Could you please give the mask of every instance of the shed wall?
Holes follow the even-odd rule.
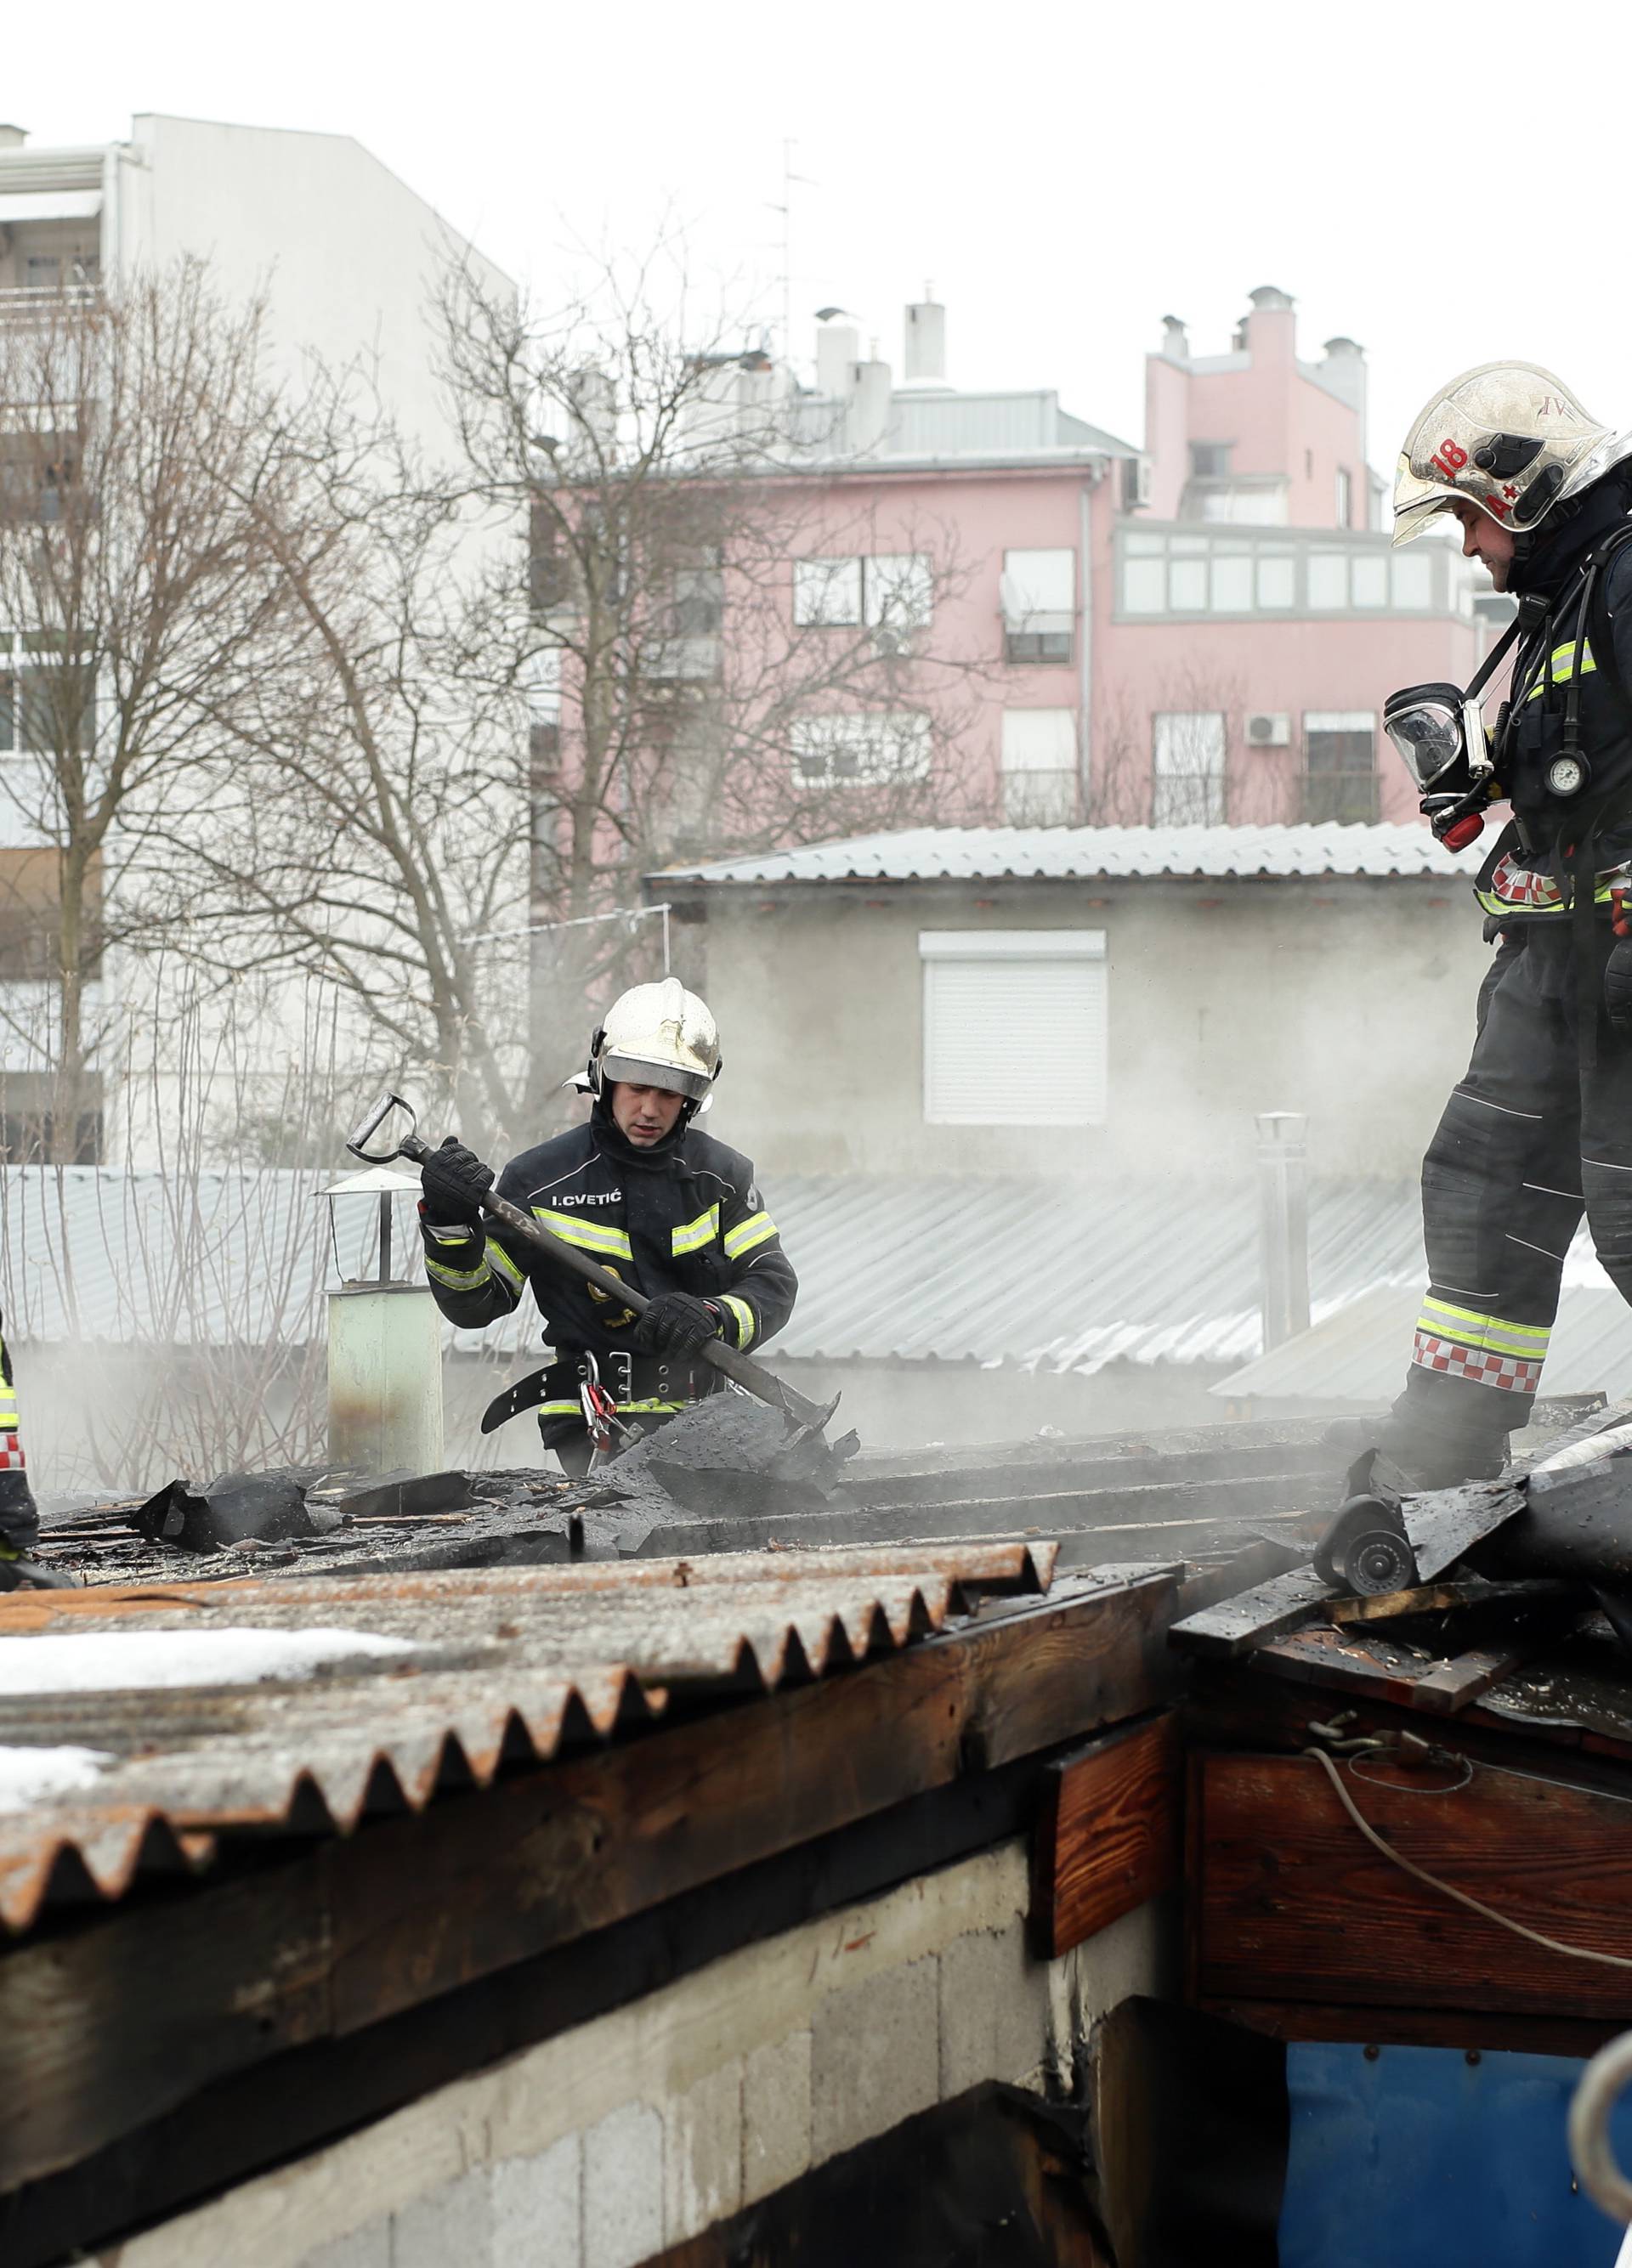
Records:
[[[1314,881],[1094,882],[1020,881],[707,887],[705,925],[676,925],[677,973],[706,989],[725,1042],[719,1130],[754,1157],[762,1173],[1243,1174],[1252,1167],[1255,1112],[1290,1109],[1308,1115],[1313,1171],[1409,1181],[1473,1040],[1475,994],[1489,962],[1476,906],[1455,882],[1332,878]],[[1101,1127],[1052,1128],[927,1125],[923,1113],[921,930],[1103,928],[1109,970],[1108,1112]]]
[[[1170,1983],[1171,1932],[1159,1906],[1139,1908],[1059,1962],[1036,1962],[1026,1950],[1027,1856],[1019,1840],[717,1962],[674,1985],[427,2097],[406,2110],[134,2239],[120,2250],[125,2268],[626,2268],[780,2188],[816,2165],[988,2078],[1070,2088],[1093,2021],[1131,1993],[1160,1992]]]

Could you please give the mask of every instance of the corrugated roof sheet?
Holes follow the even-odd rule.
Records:
[[[1057,1547],[1043,1542],[733,1555],[676,1561],[279,1582],[172,1583],[159,1588],[16,1594],[0,1599],[0,1632],[11,1675],[1,1705],[0,1809],[0,1921],[15,1933],[32,1926],[49,1896],[121,1898],[146,1867],[205,1867],[233,1831],[349,1831],[370,1807],[423,1808],[440,1787],[485,1786],[505,1763],[549,1760],[569,1741],[602,1739],[662,1715],[673,1694],[754,1693],[833,1673],[937,1631],[981,1591],[1046,1589]],[[396,1646],[330,1661],[322,1675],[274,1674],[267,1683],[118,1690],[117,1642],[134,1632],[196,1631],[206,1619],[216,1635],[339,1631]],[[27,1694],[27,1648],[50,1640],[49,1681],[59,1684],[63,1641],[86,1653],[77,1690]]]
[[[1471,880],[1478,867],[1444,848],[1423,824],[1391,822],[1365,825],[997,828],[924,828],[859,837],[663,872],[648,878],[654,887],[684,880],[719,884],[864,880],[1046,879],[1394,877],[1440,876]]]
[[[1346,1403],[1372,1404],[1392,1400],[1403,1381],[1425,1277],[1420,1262],[1405,1278],[1382,1283],[1316,1319],[1310,1330],[1254,1359],[1210,1390],[1227,1399],[1294,1399],[1322,1404]],[[1544,1390],[1554,1395],[1621,1390],[1632,1373],[1632,1312],[1603,1272],[1584,1227],[1571,1247],[1545,1370]]]
[[[772,1348],[799,1358],[964,1360],[1089,1374],[1110,1361],[1228,1362],[1244,1359],[1261,1346],[1259,1194],[1253,1182],[1039,1182],[1030,1180],[785,1178],[771,1182],[766,1195],[801,1278],[794,1319]],[[1412,1186],[1355,1181],[1313,1185],[1310,1210],[1311,1294],[1320,1313],[1348,1303],[1374,1283],[1421,1270],[1420,1198]]]
[[[765,1195],[801,1279],[793,1322],[768,1350],[771,1359],[971,1361],[1091,1373],[1110,1360],[1243,1362],[1259,1348],[1258,1195],[1253,1182],[768,1175]],[[0,1170],[0,1263],[8,1329],[18,1343],[300,1344],[321,1328],[322,1288],[336,1279],[318,1173],[212,1174],[190,1185],[154,1172],[15,1167]],[[1348,1302],[1378,1281],[1411,1279],[1422,1270],[1418,1197],[1413,1187],[1362,1182],[1316,1185],[1311,1193],[1311,1277],[1318,1313]],[[463,1348],[537,1347],[540,1321],[529,1298],[505,1326],[452,1336]],[[1041,1289],[1015,1255],[1046,1249]],[[357,1201],[351,1217],[364,1222],[370,1202]],[[417,1237],[403,1245],[417,1274]]]

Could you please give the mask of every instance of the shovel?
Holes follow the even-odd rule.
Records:
[[[641,1314],[652,1303],[648,1297],[605,1269],[491,1189],[480,1200],[484,1210],[529,1244],[600,1292],[617,1306]],[[747,1392],[781,1413],[795,1429],[787,1446],[822,1432],[838,1405],[838,1396],[824,1406],[810,1402],[743,1353],[716,1338],[699,1350],[704,1359]],[[388,1093],[379,1099],[346,1141],[348,1152],[368,1164],[385,1165],[404,1159],[423,1167],[435,1148],[417,1134],[417,1113],[402,1098]],[[405,1115],[407,1128],[392,1147],[370,1147],[395,1112]]]

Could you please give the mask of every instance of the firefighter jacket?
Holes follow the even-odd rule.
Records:
[[[11,1552],[30,1550],[38,1540],[38,1517],[28,1479],[19,1428],[18,1408],[9,1352],[0,1330],[0,1547]]]
[[[747,1158],[690,1124],[646,1151],[627,1143],[600,1101],[587,1123],[523,1152],[503,1169],[497,1193],[649,1297],[676,1290],[711,1300],[726,1319],[722,1336],[740,1349],[757,1347],[784,1326],[793,1310],[798,1283]],[[545,1327],[544,1336],[559,1358],[592,1351],[600,1360],[628,1349],[635,1316],[492,1220],[481,1228],[435,1224],[421,1218],[428,1278],[440,1311],[457,1327],[480,1328],[513,1312],[529,1280]]]
[[[1569,902],[1568,849],[1584,823],[1597,830],[1592,858],[1597,901],[1606,907],[1613,887],[1628,886],[1628,854],[1632,851],[1632,548],[1627,476],[1619,468],[1584,495],[1577,512],[1556,530],[1544,526],[1528,556],[1516,563],[1510,587],[1549,601],[1549,613],[1519,644],[1512,677],[1511,720],[1498,758],[1514,815],[1479,876],[1475,892],[1493,925],[1566,919]],[[1567,705],[1573,696],[1578,706],[1580,749],[1591,768],[1590,784],[1576,796],[1560,797],[1547,785],[1547,767],[1562,750]],[[1589,603],[1582,572],[1596,556],[1602,562]]]

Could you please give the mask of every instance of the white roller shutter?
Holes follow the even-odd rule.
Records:
[[[1105,939],[1104,931],[920,932],[924,989],[924,1113],[929,1124],[1094,1125],[1105,1119],[1107,1044]]]

